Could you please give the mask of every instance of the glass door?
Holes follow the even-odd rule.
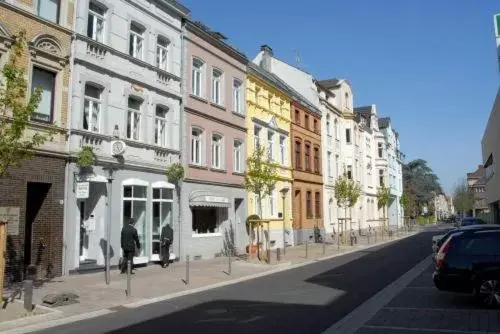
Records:
[[[147,186],[124,186],[123,203],[123,224],[127,224],[130,218],[134,218],[136,222],[135,227],[137,230],[141,247],[140,252],[135,256],[140,257],[145,257],[149,248],[146,242],[147,238],[146,210],[147,196],[146,198],[147,190]]]
[[[151,261],[160,261],[161,233],[164,226],[168,224],[172,227],[172,215],[173,193],[172,189],[160,188],[153,188],[152,211],[152,241],[151,248],[152,252],[151,257]]]

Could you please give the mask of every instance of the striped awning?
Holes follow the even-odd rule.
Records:
[[[189,197],[189,205],[193,207],[212,207],[227,208],[232,207],[228,197],[213,194],[207,191],[193,191]]]

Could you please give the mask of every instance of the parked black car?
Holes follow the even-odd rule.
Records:
[[[467,225],[456,228],[449,230],[446,234],[433,237],[433,245],[432,247],[433,253],[437,253],[437,252],[445,241],[447,240],[449,236],[453,234],[461,231],[480,230],[496,229],[500,229],[500,225],[498,224],[478,224],[476,225]]]
[[[490,307],[500,307],[500,229],[473,230],[461,231],[451,234],[441,246],[435,258],[435,271],[433,275],[433,280],[435,285],[439,290],[446,291],[466,293],[473,293],[480,302]]]

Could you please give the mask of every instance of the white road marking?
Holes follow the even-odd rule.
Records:
[[[454,330],[448,329],[442,329],[420,328],[413,328],[393,326],[379,326],[365,325],[367,326],[363,326],[363,328],[367,328],[381,330],[392,330],[407,331],[411,331],[415,332],[416,331],[433,333],[434,332],[442,333],[465,334],[500,334],[500,332],[495,332],[487,331],[489,332],[481,331],[465,331],[453,329]]]

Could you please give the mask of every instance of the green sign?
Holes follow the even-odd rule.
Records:
[[[496,37],[500,37],[500,14],[496,14],[495,17],[495,31]]]

